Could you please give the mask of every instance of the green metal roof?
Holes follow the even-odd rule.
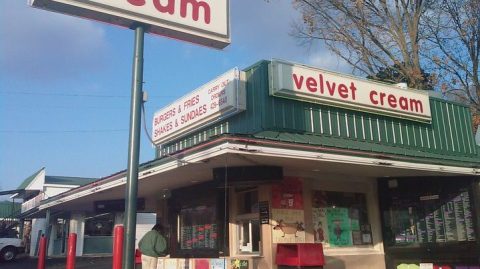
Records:
[[[84,185],[92,182],[98,179],[94,178],[88,178],[76,177],[56,176],[45,176],[45,184],[71,185]],[[17,189],[22,190],[26,188],[37,176],[40,172],[44,170],[45,168],[43,167],[38,171],[33,174],[24,180]]]
[[[45,179],[45,184],[49,184],[68,185],[77,185],[81,186],[87,184],[88,184],[97,180],[96,178],[87,178],[75,177],[55,176],[46,176]]]
[[[45,167],[42,167],[41,169],[25,179],[19,186],[17,189],[21,190],[26,188],[36,177],[41,171],[45,169]]]
[[[412,162],[422,160],[427,163],[432,159],[437,163],[444,161],[460,166],[480,166],[479,152],[472,131],[471,115],[468,107],[441,99],[430,97],[432,123],[424,123],[386,116],[275,97],[269,95],[269,78],[268,69],[269,61],[262,61],[244,70],[246,74],[247,110],[213,126],[208,127],[178,140],[163,145],[161,152],[157,152],[157,157],[162,156],[202,143],[222,134],[231,134],[285,142],[316,145],[330,147],[372,152],[392,156],[410,157]]]
[[[9,201],[0,201],[0,219],[5,218],[11,217],[12,215],[12,213],[16,213],[20,210],[21,206],[21,204],[19,203],[13,203]],[[12,208],[13,205],[13,210]]]

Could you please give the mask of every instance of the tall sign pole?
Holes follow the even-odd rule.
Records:
[[[140,24],[135,24],[134,28],[135,32],[134,51],[132,74],[131,104],[130,109],[129,145],[128,146],[128,158],[125,209],[126,209],[124,222],[125,230],[124,244],[123,269],[135,269],[135,245],[136,223],[137,198],[138,182],[139,151],[141,124],[141,110],[143,91],[142,92],[143,80],[143,65],[144,39],[145,27]]]
[[[134,57],[133,64],[128,155],[128,159],[124,225],[125,225],[123,269],[134,269],[136,218],[138,181],[139,152],[142,96],[144,35],[147,26],[149,33],[177,39],[213,48],[222,49],[230,44],[229,7],[229,0],[210,1],[200,0],[178,0],[165,2],[140,0],[28,0],[29,5],[47,10],[76,16],[135,29]]]

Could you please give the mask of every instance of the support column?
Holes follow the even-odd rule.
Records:
[[[48,208],[46,211],[46,217],[44,230],[44,234],[46,239],[47,249],[48,249],[49,242],[50,236],[50,228],[49,230],[50,224],[50,211]]]
[[[19,219],[19,238],[23,240],[24,232],[24,224],[25,220],[23,219]]]

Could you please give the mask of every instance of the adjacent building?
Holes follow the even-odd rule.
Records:
[[[38,207],[42,201],[80,186],[88,184],[98,179],[92,178],[69,177],[63,176],[50,176],[46,174],[46,168],[41,168],[22,182],[16,190],[17,193],[12,196],[12,199],[19,199],[23,200],[20,207],[21,211],[17,217],[20,221],[20,232],[25,244],[25,249],[30,255],[35,256],[38,254],[38,242],[39,238],[42,234],[51,236],[48,253],[51,255],[62,253],[66,245],[67,222],[63,216],[70,215],[70,212],[56,212],[53,216],[42,214],[35,216],[39,209]],[[49,223],[54,221],[54,226]],[[49,224],[45,224],[48,220]]]

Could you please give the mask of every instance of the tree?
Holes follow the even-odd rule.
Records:
[[[306,44],[319,40],[323,41],[329,49],[343,59],[353,67],[355,72],[360,72],[378,80],[377,74],[387,67],[406,79],[410,88],[425,89],[429,87],[425,82],[422,72],[422,64],[420,54],[420,46],[425,37],[422,31],[422,19],[434,0],[294,0],[295,7],[303,14],[303,21],[296,24],[294,34]]]
[[[427,13],[424,20],[427,37],[424,49],[420,55],[429,62],[432,71],[438,73],[442,92],[449,98],[466,103],[472,108],[472,113],[474,117],[474,126],[477,126],[480,121],[480,75],[479,71],[480,39],[480,0],[439,0],[436,4],[432,6],[432,12]]]
[[[395,66],[381,67],[377,74],[374,76],[367,76],[368,79],[373,79],[388,83],[407,83],[409,86],[411,83],[408,78],[404,76],[397,71],[401,68],[397,64],[393,65]],[[424,90],[434,90],[435,81],[435,77],[421,69],[421,73],[423,78],[422,84],[424,85]]]

